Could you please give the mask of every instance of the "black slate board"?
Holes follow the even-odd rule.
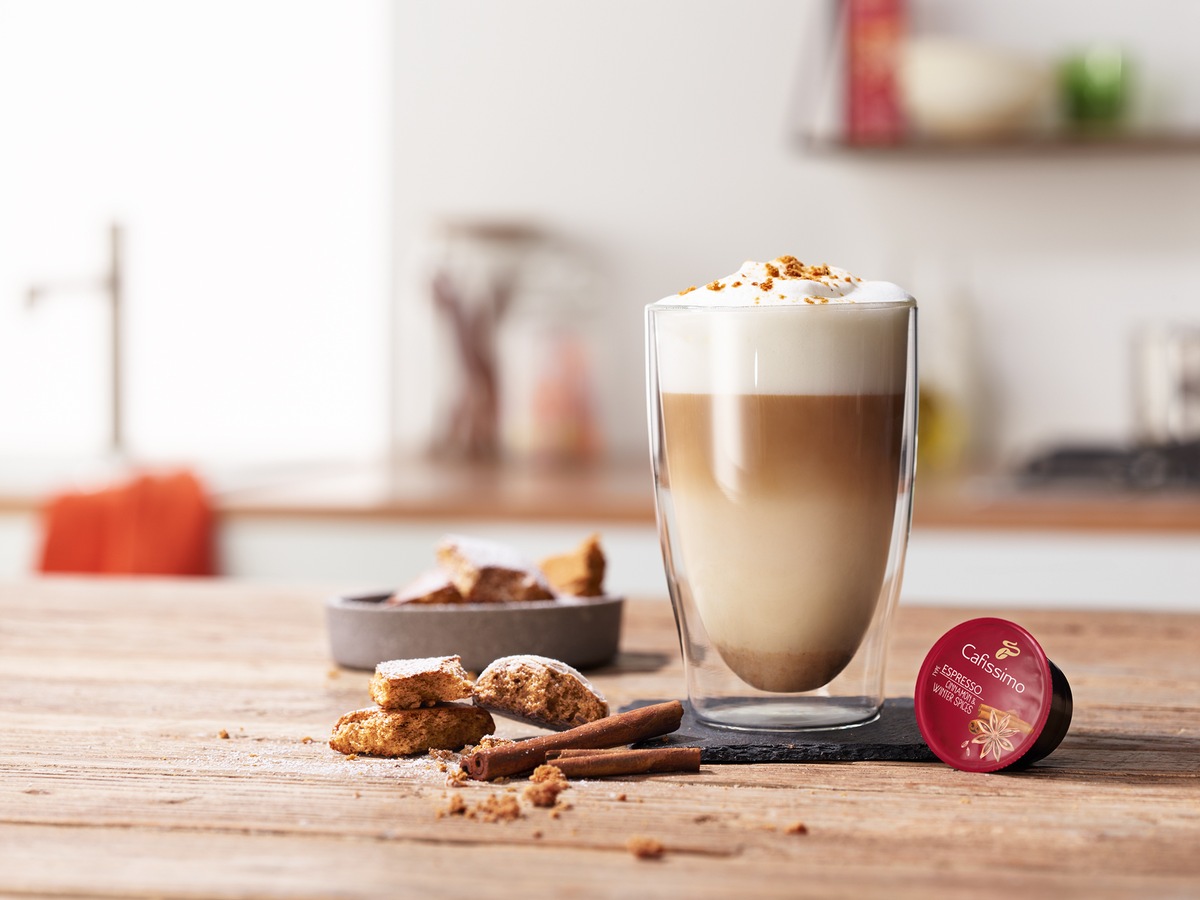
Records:
[[[680,746],[697,746],[701,748],[701,761],[708,764],[737,763],[847,761],[892,761],[931,762],[937,760],[918,731],[912,698],[889,698],[885,702],[879,718],[870,723],[850,728],[803,732],[771,733],[740,731],[715,727],[699,721],[688,701],[683,700],[684,714],[680,728],[672,734],[640,743],[635,747]],[[631,709],[663,701],[657,700],[638,700],[623,709]]]

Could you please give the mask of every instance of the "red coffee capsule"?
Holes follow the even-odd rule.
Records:
[[[963,771],[984,772],[1021,769],[1043,758],[1058,746],[1068,730],[1072,713],[1072,694],[1066,677],[1048,658],[1032,634],[1017,624],[998,618],[977,618],[950,629],[931,649],[920,669],[914,695],[916,718],[921,732],[930,749],[944,762]]]

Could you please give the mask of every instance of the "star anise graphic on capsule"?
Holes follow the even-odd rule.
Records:
[[[1017,733],[1017,729],[1011,726],[1011,714],[998,715],[996,710],[991,710],[987,720],[979,719],[974,720],[975,728],[978,732],[970,743],[981,744],[980,757],[985,758],[992,755],[996,761],[1000,761],[1002,752],[1013,752],[1014,746],[1009,736]]]

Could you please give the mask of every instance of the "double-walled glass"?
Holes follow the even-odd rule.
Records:
[[[916,305],[911,301],[884,303],[822,303],[753,307],[647,306],[648,401],[659,532],[686,672],[688,697],[698,717],[713,724],[751,730],[783,731],[848,726],[872,721],[881,709],[889,623],[899,594],[911,515],[916,416]]]

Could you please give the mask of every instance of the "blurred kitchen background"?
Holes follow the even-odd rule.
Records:
[[[943,603],[996,600],[1200,609],[1200,252],[1200,65],[1193,48],[1200,8],[1170,1],[964,4],[943,0],[662,0],[650,3],[456,2],[0,1],[0,574],[13,578],[36,570],[44,500],[150,467],[189,466],[213,492],[220,573],[245,578],[393,587],[429,564],[435,537],[448,530],[502,537],[541,557],[600,530],[610,555],[613,591],[663,594],[645,443],[642,306],[663,296],[783,252],[909,286],[921,305],[922,443],[916,521],[904,598]]]

